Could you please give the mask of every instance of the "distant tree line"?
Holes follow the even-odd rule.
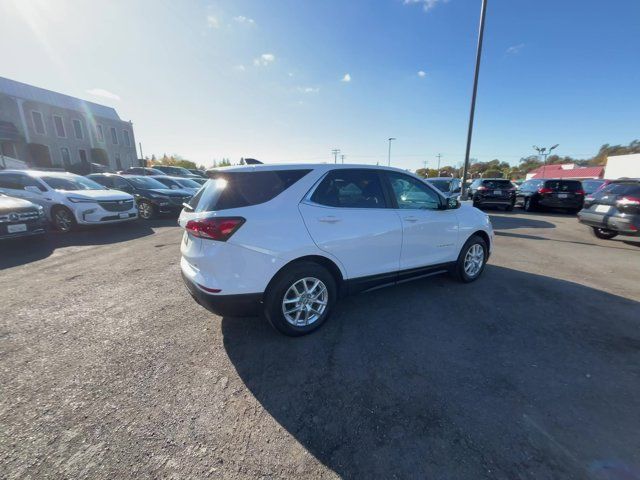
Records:
[[[495,159],[485,162],[481,162],[471,158],[469,172],[470,178],[502,178],[519,179],[524,177],[529,172],[543,165],[543,161],[536,155],[531,155],[520,159],[517,166],[511,166],[506,162]],[[550,155],[546,160],[546,165],[571,163],[581,166],[594,166],[605,165],[608,156],[640,153],[640,140],[633,140],[627,145],[615,145],[605,144],[601,146],[597,154],[587,159],[577,159],[570,156]],[[462,177],[462,168],[446,166],[438,170],[421,168],[415,171],[417,175],[424,177],[451,176]]]

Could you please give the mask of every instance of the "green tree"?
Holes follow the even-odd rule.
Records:
[[[484,178],[503,178],[503,173],[501,170],[495,169],[489,169],[484,172],[482,176]]]

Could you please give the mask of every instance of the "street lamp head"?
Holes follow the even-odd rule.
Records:
[[[551,151],[558,147],[559,145],[560,144],[556,144],[554,145],[551,147],[550,147],[549,151]]]
[[[390,141],[395,140],[397,139],[394,137],[390,137],[388,140]]]

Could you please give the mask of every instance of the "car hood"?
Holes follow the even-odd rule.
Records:
[[[192,192],[186,191],[187,190],[170,189],[146,189],[142,190],[143,192],[160,194],[169,197],[179,197],[192,196]]]
[[[0,196],[0,214],[4,214],[12,212],[28,210],[29,209],[37,209],[36,205],[29,201],[12,197]]]
[[[77,191],[55,190],[58,192],[67,196],[99,201],[118,200],[128,200],[133,199],[131,195],[127,193],[114,190],[75,190]]]

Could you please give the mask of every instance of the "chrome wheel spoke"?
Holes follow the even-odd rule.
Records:
[[[328,291],[324,283],[319,279],[312,277],[305,277],[294,282],[286,291],[282,301],[282,311],[286,321],[292,325],[300,327],[306,326],[314,323],[322,316],[328,305]]]

